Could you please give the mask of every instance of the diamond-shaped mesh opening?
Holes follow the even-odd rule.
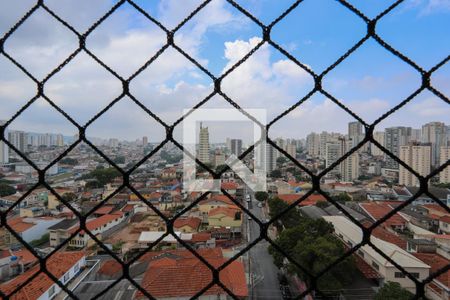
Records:
[[[2,204],[10,202],[1,215],[3,236],[14,236],[20,249],[11,249],[13,261],[29,261],[28,270],[0,287],[2,297],[15,299],[36,298],[34,285],[40,283],[39,295],[78,298],[116,297],[120,293],[124,298],[197,297],[242,298],[264,296],[264,288],[280,290],[271,295],[276,298],[313,296],[318,299],[341,294],[350,299],[345,283],[348,275],[360,272],[365,276],[375,276],[382,267],[391,268],[398,282],[417,298],[437,296],[449,264],[439,254],[445,243],[445,234],[427,234],[402,221],[410,219],[417,205],[433,226],[442,226],[449,212],[445,197],[435,189],[446,173],[449,161],[445,151],[449,141],[436,139],[443,123],[430,124],[438,117],[446,123],[449,103],[445,82],[448,57],[445,39],[430,39],[446,27],[438,25],[444,17],[430,12],[443,3],[416,3],[409,7],[407,1],[367,3],[322,1],[332,10],[315,9],[313,0],[277,4],[277,9],[235,1],[194,1],[182,9],[172,1],[157,4],[128,0],[94,5],[77,1],[66,7],[58,2],[15,3],[1,22],[0,54],[6,68],[1,80],[0,99],[16,104],[1,111],[0,157],[2,193],[12,193],[11,186],[20,193],[1,196]],[[147,102],[146,84],[129,89],[132,83],[144,77],[158,61],[164,62],[165,55],[183,56],[182,68],[187,60],[196,66],[185,69],[195,80],[186,83],[205,93],[194,99],[186,93],[189,108],[247,106],[244,98],[266,96],[287,83],[280,78],[294,76],[299,89],[291,94],[280,94],[277,103],[287,103],[278,111],[270,111],[268,130],[272,128],[268,148],[281,153],[287,160],[272,160],[272,166],[284,171],[270,174],[269,178],[288,182],[286,197],[280,185],[264,194],[251,193],[238,179],[236,190],[231,186],[233,173],[197,161],[205,178],[222,178],[221,192],[180,192],[180,154],[188,152],[179,141],[182,115],[173,115],[174,126],[165,125],[166,117]],[[421,78],[421,83],[401,94],[392,93],[394,107],[388,106],[368,117],[350,103],[352,99],[338,93],[330,82],[353,58],[363,60],[356,68],[361,69],[371,57],[363,48],[376,42],[398,62],[406,62]],[[311,95],[320,95],[339,110],[327,116],[320,110],[318,116],[300,125],[290,126],[296,131],[324,119],[334,126],[337,115],[342,114],[353,120],[358,142],[327,167],[319,160],[320,142],[305,134],[290,148],[283,146],[275,127],[299,109],[308,108]],[[242,212],[242,229],[247,225],[248,244],[208,249],[209,239],[203,244],[178,234],[179,225],[198,213],[202,226],[209,226],[208,215],[201,215],[202,203],[218,195],[226,197]],[[41,221],[55,219],[76,220],[75,231],[65,230],[60,242],[50,246],[51,238],[32,242],[24,225],[14,229],[17,218],[26,223],[25,209],[31,196],[47,214]],[[379,187],[385,193],[361,195],[345,185],[338,188],[330,182],[329,173],[354,155],[359,157],[362,175],[355,181]],[[112,168],[114,175],[109,185],[102,185],[97,196],[85,195],[84,176],[98,166]],[[419,169],[405,152],[420,141],[444,147],[429,147],[431,168]],[[416,235],[436,246],[436,253],[429,256],[411,251],[418,243],[399,244],[399,236],[410,235],[414,228]],[[111,74],[107,95],[89,78],[98,67]],[[421,128],[405,129],[409,146],[394,143],[404,131],[388,129],[397,126],[415,126],[414,119],[431,121]],[[102,264],[106,256],[115,277],[104,282],[91,277]],[[171,273],[176,265],[198,270],[199,275],[176,281]],[[117,136],[105,141],[96,138],[95,131],[109,116],[103,127],[125,122],[109,132]],[[59,85],[73,89],[72,98],[59,96],[58,81],[79,74],[74,87],[63,81]],[[174,92],[179,86],[176,77],[163,79],[167,86],[156,86],[158,93]],[[78,92],[97,104],[92,111],[77,111],[83,104],[76,97]],[[234,235],[209,227],[211,239],[231,241]],[[298,275],[274,278],[278,268],[270,265],[271,253],[277,266],[287,265],[283,272]],[[234,74],[248,71],[250,76],[230,88]],[[397,182],[402,172],[416,179],[411,186]],[[290,231],[308,237],[294,237],[296,242],[280,246]],[[265,86],[254,85],[255,79],[273,76],[274,82]],[[143,234],[152,241],[139,249],[132,248]],[[394,25],[405,33],[398,40],[387,29]],[[31,176],[15,176],[17,166],[30,170]],[[407,263],[423,266],[427,271],[416,273]],[[412,60],[426,47],[428,55],[416,62]],[[313,78],[306,87],[297,83],[300,77]],[[258,265],[271,271],[266,279],[258,271]],[[320,35],[324,28],[333,26],[334,35]],[[398,13],[414,14],[418,16],[401,21]],[[155,225],[155,230],[138,227],[147,221]],[[423,24],[418,32],[411,30],[411,22]],[[359,271],[342,272],[351,268],[345,264],[355,264]],[[272,62],[263,52],[268,51],[276,53]],[[321,56],[320,64],[308,61],[313,56]],[[164,180],[147,180],[146,176],[163,176]],[[25,142],[20,132],[25,130],[31,133]],[[214,38],[208,41],[201,36],[208,31]],[[123,113],[128,106],[136,109],[134,114]],[[222,161],[221,153],[214,152],[214,161]],[[51,141],[54,129],[63,134]],[[100,157],[92,164],[82,165],[95,156]],[[366,164],[370,156],[375,157],[375,165]],[[235,41],[228,43],[224,33],[230,34]],[[299,41],[298,31],[303,32],[307,38]],[[40,191],[45,191],[48,200],[40,199]],[[179,294],[180,285],[192,283]],[[323,245],[328,251],[317,251],[317,245]],[[31,82],[37,86],[37,93],[31,91]],[[247,158],[255,155],[249,146]],[[339,123],[346,128],[349,119]],[[371,254],[378,262],[367,259]],[[316,234],[325,228],[323,236]],[[377,179],[368,174],[383,176]]]

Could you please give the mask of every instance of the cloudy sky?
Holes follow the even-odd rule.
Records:
[[[369,40],[323,79],[323,87],[368,122],[372,122],[409,95],[421,85],[421,78],[416,71],[381,47],[373,40]],[[335,61],[365,35],[365,23],[334,0],[305,0],[272,30],[272,39],[318,74]],[[223,80],[222,91],[243,108],[265,108],[270,121],[307,94],[313,87],[314,83],[310,75],[268,44],[264,44],[254,55]],[[261,29],[224,0],[213,0],[175,34],[175,43],[215,75],[221,75],[261,41]],[[450,0],[406,0],[380,21],[376,32],[394,47],[428,70],[450,54]],[[184,109],[191,107],[211,93],[213,89],[211,79],[187,59],[172,48],[168,49],[132,81],[130,91],[139,101],[169,125],[180,117]],[[86,41],[87,48],[121,76],[127,78],[134,73],[166,43],[166,37],[164,32],[126,3],[91,33]],[[122,92],[122,85],[118,80],[84,52],[80,52],[66,67],[49,79],[45,86],[45,94],[82,126]],[[78,46],[78,38],[42,9],[38,9],[5,43],[4,50],[40,80],[69,56]],[[332,131],[345,132],[349,121],[353,121],[352,117],[321,94],[316,94],[274,125],[269,135],[300,138],[313,131]],[[100,118],[88,127],[88,136],[113,137],[130,140],[146,136],[152,141],[160,141],[165,133],[162,127],[126,96]],[[36,86],[26,75],[6,58],[0,54],[0,120],[7,120],[36,94]],[[442,121],[450,124],[450,105],[427,91],[419,95],[404,108],[381,123],[380,130],[387,126],[404,125],[419,127],[428,121]],[[109,0],[45,0],[46,5],[80,32],[84,32],[117,1]],[[35,132],[59,132],[71,136],[77,130],[42,99],[38,99],[20,116],[11,123],[10,128]],[[136,1],[146,11],[169,29],[173,28],[202,2],[198,0],[171,0],[149,1]],[[243,0],[238,2],[267,25],[295,1],[289,0]],[[4,35],[12,26],[37,1],[25,0],[2,0],[0,4],[0,36]],[[448,97],[450,93],[450,62],[434,73],[431,83]],[[374,17],[394,1],[380,0],[353,1],[352,3],[370,17]],[[208,108],[231,107],[222,97],[215,96],[203,107]],[[239,125],[229,125],[230,138],[239,130]],[[181,130],[179,125],[175,130],[177,137]]]

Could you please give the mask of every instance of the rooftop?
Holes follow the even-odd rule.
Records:
[[[56,278],[60,278],[73,266],[85,256],[85,252],[57,252],[48,259],[46,264],[48,269]],[[37,299],[55,283],[44,273],[40,273],[11,297],[8,299],[16,300],[33,299]],[[0,290],[4,293],[9,294],[15,290],[19,286],[40,270],[40,266],[36,265],[24,273],[5,283],[0,286]]]
[[[161,252],[154,255],[149,254],[150,262],[141,284],[143,288],[156,298],[192,297],[210,283],[213,279],[211,270],[202,262],[187,250],[179,250],[175,251]],[[219,276],[222,283],[233,293],[238,297],[248,297],[248,292],[247,285],[243,263],[239,261],[234,261],[222,270]],[[216,268],[228,261],[222,255],[221,250],[207,249],[211,251],[202,251],[198,253]],[[208,295],[227,294],[221,287],[214,285],[203,294]],[[142,293],[138,292],[135,298],[140,299],[145,298]]]

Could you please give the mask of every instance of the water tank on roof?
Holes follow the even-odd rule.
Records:
[[[11,256],[11,261],[15,261],[19,258],[17,256]]]

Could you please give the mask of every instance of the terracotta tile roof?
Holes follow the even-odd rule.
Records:
[[[362,259],[359,255],[355,254],[353,254],[353,256],[355,259],[355,264],[359,271],[368,279],[378,279],[383,277],[375,270],[375,269]]]
[[[191,297],[210,283],[212,279],[212,274],[209,268],[199,260],[190,252],[186,250],[179,250],[176,252],[162,252],[151,261],[145,274],[141,284],[151,295],[157,298]],[[248,297],[248,291],[243,263],[239,261],[234,261],[220,272],[220,281],[232,292],[238,297]],[[201,254],[206,260],[216,268],[227,261],[222,254],[219,248],[220,254],[216,251],[212,252],[210,256],[205,257],[208,253]],[[214,295],[227,293],[220,287],[215,285],[204,293],[204,295]],[[134,298],[141,299],[146,297],[139,291]]]
[[[398,235],[387,230],[385,228],[381,226],[377,226],[372,232],[372,236],[390,243],[394,244],[403,249],[407,249],[407,241],[402,238]],[[370,227],[373,223],[367,221],[362,223],[362,225],[366,227]]]
[[[375,221],[376,221],[382,218],[393,210],[392,206],[391,206],[387,204],[380,203],[368,202],[366,203],[361,203],[360,205],[371,218]],[[406,220],[397,213],[391,217],[384,222],[383,225],[386,226],[402,226],[406,225]]]
[[[109,214],[103,215],[102,216],[91,220],[85,223],[88,230],[92,232],[94,230],[103,226],[110,222],[118,219],[123,216],[123,212],[114,212],[113,214]],[[78,226],[71,228],[68,233],[72,233],[78,230],[79,226]],[[80,234],[84,234],[84,230],[80,230]]]
[[[197,230],[199,227],[201,223],[201,219],[200,218],[192,217],[189,217],[185,218],[180,218],[176,219],[173,225],[174,225],[174,228],[180,228],[184,226],[188,226],[195,230]]]
[[[429,210],[433,210],[437,211],[441,213],[448,214],[448,213],[443,207],[438,204],[434,203],[430,204],[426,204],[422,205],[424,207],[428,209]]]
[[[231,207],[216,207],[218,208],[211,209],[208,214],[208,216],[213,216],[223,214],[229,217],[234,218],[237,212],[240,212],[240,209]]]
[[[438,220],[445,223],[450,224],[450,215],[444,215],[446,216],[443,216]]]
[[[200,242],[205,242],[211,239],[211,233],[207,233],[201,232],[203,233],[196,233],[192,235],[192,237],[191,242],[195,243]]]
[[[122,209],[123,212],[130,212],[134,210],[134,205],[132,204],[129,204],[125,205]]]
[[[30,222],[26,222],[25,223],[24,218],[20,217],[16,217],[18,218],[10,219],[7,222],[8,224],[15,232],[20,233],[21,233],[36,225],[35,223]]]
[[[199,202],[200,205],[215,201],[222,202],[227,205],[235,205],[235,203],[229,198],[225,195],[219,194],[215,194],[210,197],[211,198],[204,199]]]
[[[114,206],[112,205],[105,205],[103,206],[102,206],[95,211],[94,214],[99,214],[103,215],[111,213],[111,212],[114,208]]]
[[[413,255],[431,267],[430,271],[430,275],[431,274],[447,266],[450,262],[449,260],[442,256],[438,254],[432,253],[412,253]],[[439,282],[443,284],[448,288],[450,287],[450,271],[447,271],[440,275],[436,278]]]
[[[37,262],[38,260],[29,250],[25,249],[20,249],[22,250],[14,251],[12,253],[13,255],[21,259],[21,262],[24,264],[28,264]]]
[[[221,188],[225,190],[236,190],[238,188],[238,184],[234,182],[222,182],[221,184]]]
[[[85,252],[57,252],[50,257],[47,262],[47,268],[55,277],[60,278],[74,265],[85,256]],[[41,273],[32,280],[11,297],[8,299],[15,300],[28,300],[37,299],[55,283],[44,273]],[[24,273],[5,283],[0,286],[0,290],[4,293],[9,294],[15,290],[20,285],[40,270],[40,266],[36,265]]]
[[[450,239],[450,234],[437,234],[435,235],[430,236],[437,239]]]
[[[316,202],[326,201],[326,199],[323,195],[317,194],[312,194],[298,204],[300,206],[305,206],[314,205],[318,203]],[[301,194],[278,194],[277,197],[285,202],[290,205],[291,204],[300,199],[303,195]]]
[[[98,271],[99,274],[109,276],[121,276],[123,270],[121,264],[114,259],[109,259],[105,261],[104,261],[100,267]]]

